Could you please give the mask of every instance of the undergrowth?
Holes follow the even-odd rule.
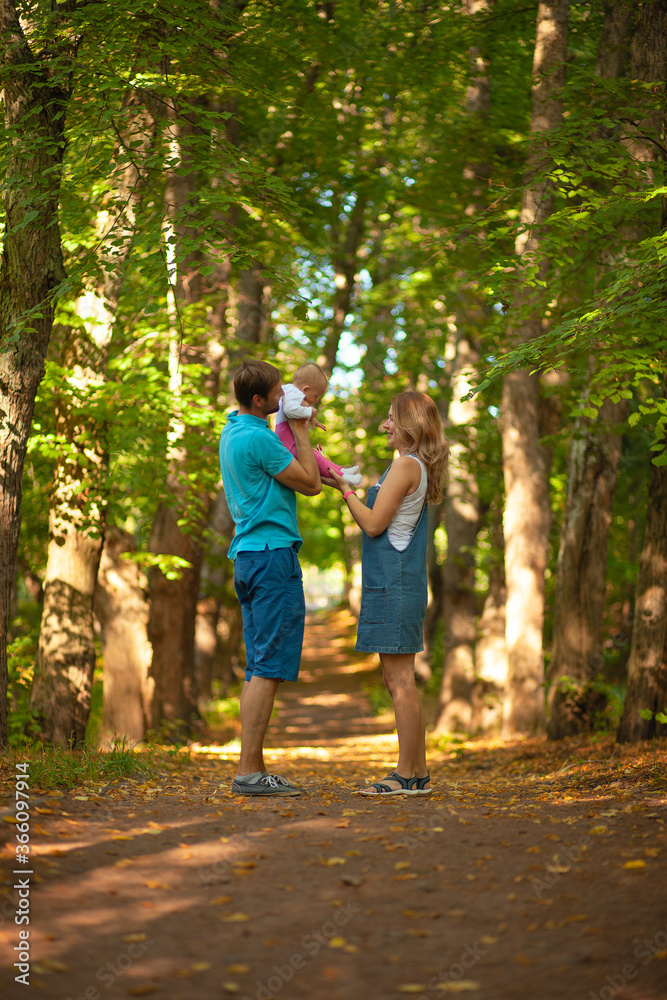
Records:
[[[88,748],[74,749],[36,743],[31,746],[12,748],[4,755],[6,764],[13,772],[18,764],[29,764],[28,772],[31,787],[49,789],[62,787],[71,788],[89,784],[103,783],[130,777],[150,777],[156,769],[156,749],[150,747],[137,752],[127,745],[124,739],[114,741],[108,750],[101,751]]]

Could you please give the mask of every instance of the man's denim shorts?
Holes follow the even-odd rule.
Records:
[[[234,574],[235,589],[242,608],[244,637],[246,649],[246,681],[254,676],[291,681],[297,680],[302,650],[305,615],[305,605],[301,570],[295,546],[270,550],[238,552],[235,559]]]

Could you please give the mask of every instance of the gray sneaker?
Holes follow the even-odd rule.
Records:
[[[235,778],[232,783],[232,793],[247,795],[275,795],[292,796],[302,794],[302,789],[294,785],[282,776],[265,773],[249,781],[243,779]]]

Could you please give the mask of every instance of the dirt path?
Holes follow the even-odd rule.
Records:
[[[232,745],[169,758],[156,782],[133,782],[48,795],[33,789],[32,870],[29,899],[30,993],[14,980],[19,931],[11,850],[3,859],[0,996],[5,1000],[32,995],[50,1000],[102,1000],[147,995],[172,999],[237,997],[255,1000],[389,1000],[405,994],[432,999],[464,991],[482,1000],[627,998],[657,1000],[667,999],[667,940],[665,752],[614,748],[610,741],[548,745],[538,740],[504,747],[481,743],[431,753],[434,795],[371,801],[353,794],[361,781],[380,776],[395,764],[395,736],[370,711],[360,686],[374,675],[373,660],[351,655],[352,622],[340,616],[317,616],[310,623],[301,685],[285,687],[269,739],[271,762],[306,786],[308,795],[298,799],[242,800],[228,793],[236,756]]]

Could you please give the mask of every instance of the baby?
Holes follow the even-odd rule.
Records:
[[[293,383],[283,386],[284,394],[276,418],[276,432],[279,438],[292,454],[296,455],[296,451],[293,434],[289,426],[289,419],[308,419],[312,426],[322,429],[327,429],[315,417],[316,407],[328,387],[328,378],[320,366],[311,361],[299,366],[293,377]],[[358,486],[362,481],[362,476],[358,472],[358,466],[341,467],[330,461],[319,448],[313,449],[320,474],[327,478],[329,468],[333,470],[352,486]]]

